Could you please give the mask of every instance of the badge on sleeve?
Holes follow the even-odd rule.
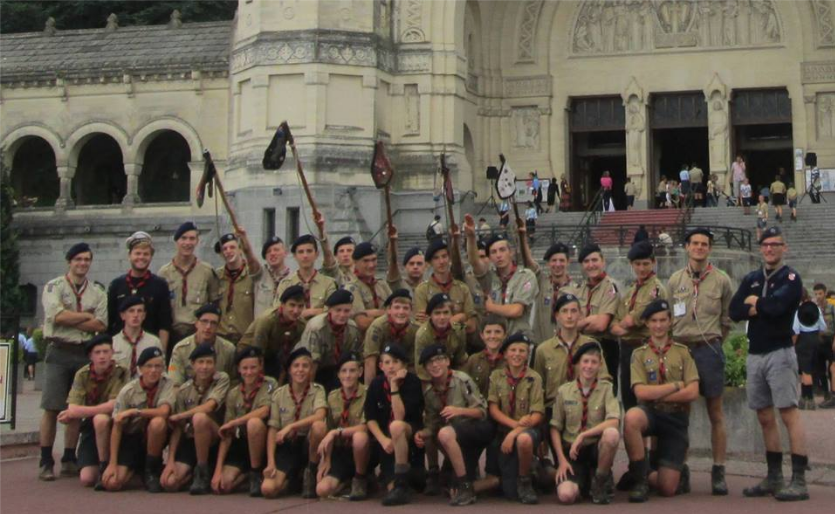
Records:
[[[790,281],[794,281],[796,277],[796,274],[794,273],[789,273],[788,278]]]

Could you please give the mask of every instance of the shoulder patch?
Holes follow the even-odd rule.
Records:
[[[94,284],[99,287],[102,291],[105,291],[106,288],[104,284],[98,281],[94,281]]]

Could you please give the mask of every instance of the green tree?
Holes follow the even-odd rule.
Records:
[[[8,169],[0,157],[0,313],[8,315],[19,311],[22,297],[19,288],[19,252],[15,230],[12,226],[13,191],[9,182]],[[0,333],[4,333],[13,328],[4,325],[0,327]]]

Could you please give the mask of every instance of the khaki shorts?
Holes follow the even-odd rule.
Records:
[[[747,382],[746,387],[749,409],[758,410],[773,407],[780,409],[795,407],[798,405],[798,363],[794,348],[782,348],[765,354],[749,354],[747,358]]]
[[[41,399],[41,409],[49,411],[61,411],[67,409],[67,398],[76,373],[80,369],[90,362],[82,344],[75,345],[51,343],[47,346],[44,362],[44,384]]]

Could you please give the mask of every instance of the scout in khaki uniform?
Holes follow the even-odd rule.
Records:
[[[688,347],[695,362],[699,377],[699,392],[704,397],[711,428],[711,436],[713,456],[713,466],[711,474],[712,491],[714,495],[727,495],[728,490],[725,478],[725,464],[727,440],[722,399],[725,381],[725,356],[721,345],[732,327],[728,314],[733,292],[730,279],[725,272],[713,266],[709,261],[713,240],[713,234],[708,229],[696,228],[687,233],[684,246],[688,256],[688,263],[686,267],[673,273],[667,285],[673,310],[672,336],[675,341]]]
[[[467,363],[466,342],[466,326],[461,323],[452,323],[452,300],[446,293],[438,293],[431,298],[427,304],[425,313],[428,318],[417,331],[415,339],[414,361],[418,362],[422,351],[427,347],[437,343],[444,346],[451,357],[453,368],[460,369]],[[429,375],[421,365],[415,368],[421,380],[426,381],[430,379]]]
[[[391,290],[385,281],[376,279],[374,274],[377,266],[377,259],[376,250],[370,242],[363,242],[356,245],[353,254],[356,280],[344,287],[352,293],[354,298],[353,309],[353,316],[360,330],[364,334],[375,319],[385,314],[383,302],[391,294]]]
[[[300,317],[306,321],[315,316],[325,312],[325,302],[330,295],[337,290],[337,281],[323,273],[319,273],[314,267],[319,254],[317,240],[310,234],[301,236],[295,240],[291,246],[291,251],[299,267],[296,271],[281,282],[278,287],[277,294],[279,299],[287,289],[294,286],[302,286],[304,293],[304,309]]]
[[[287,252],[283,241],[280,237],[272,236],[265,241],[262,247],[261,255],[264,260],[262,267],[263,272],[256,285],[254,314],[256,318],[265,312],[272,309],[279,297],[278,289],[279,283],[290,275],[290,269],[285,263]]]
[[[169,456],[161,478],[162,487],[168,492],[177,492],[191,480],[190,491],[193,496],[211,493],[211,482],[210,459],[216,454],[220,423],[223,418],[223,405],[230,386],[229,376],[224,372],[215,371],[215,349],[211,344],[203,343],[196,347],[189,356],[194,370],[194,377],[180,386],[176,396],[174,413],[168,418],[173,427],[169,445]]]
[[[307,498],[316,498],[315,492],[319,455],[316,450],[325,434],[325,421],[327,409],[326,393],[322,386],[313,382],[311,353],[305,348],[296,348],[290,356],[290,383],[280,387],[273,396],[268,424],[269,428],[267,438],[267,465],[263,472],[264,478],[261,488],[262,495],[271,499],[285,491],[289,480],[295,477],[304,469],[302,497]]]
[[[494,269],[490,269],[479,259],[473,218],[469,214],[465,216],[464,228],[467,242],[467,255],[477,280],[488,279],[490,284],[489,293],[485,301],[485,312],[505,317],[508,321],[508,333],[515,333],[520,331],[532,337],[532,328],[530,323],[531,313],[535,306],[539,291],[536,277],[532,271],[516,264],[513,259],[513,252],[506,237],[502,234],[495,234],[486,243],[486,249]],[[523,256],[526,251],[527,237],[520,237]]]
[[[772,201],[776,211],[776,218],[778,222],[782,222],[782,211],[783,207],[786,203],[786,195],[787,189],[785,183],[782,182],[780,175],[776,175],[774,182],[770,186],[770,190]]]
[[[409,491],[409,483],[424,483],[424,454],[415,444],[413,435],[423,427],[424,398],[422,393],[420,380],[406,369],[406,353],[399,345],[392,343],[383,348],[380,360],[380,367],[383,373],[372,380],[367,391],[365,406],[365,416],[369,432],[374,438],[375,449],[380,458],[380,479],[389,489],[381,501],[384,506],[402,505],[410,502]]]
[[[321,213],[315,221],[319,230],[320,238],[323,248],[323,255],[322,272],[326,275],[336,280],[339,287],[345,287],[350,283],[356,280],[354,272],[354,264],[353,255],[356,245],[355,240],[349,236],[344,237],[338,240],[331,251],[328,245],[327,235],[325,231],[325,222],[324,217]]]
[[[160,478],[162,467],[162,455],[168,436],[168,417],[175,404],[175,389],[171,380],[165,376],[165,356],[162,348],[150,347],[141,353],[137,361],[139,376],[126,384],[118,393],[113,412],[113,426],[110,439],[110,455],[115,456],[104,471],[102,482],[107,491],[118,491],[124,488],[135,473],[144,470],[143,480],[147,491],[153,493],[162,493]]]
[[[614,497],[614,483],[611,471],[620,438],[619,423],[622,412],[610,382],[598,380],[603,361],[602,350],[597,342],[590,342],[582,345],[573,356],[572,364],[579,368],[578,378],[563,384],[560,388],[550,421],[551,440],[558,456],[557,483],[557,492],[560,503],[570,504],[589,494],[594,504],[609,504]]]
[[[86,278],[94,256],[87,243],[77,243],[65,253],[69,271],[64,275],[48,282],[43,290],[42,301],[44,313],[43,336],[48,345],[45,358],[44,385],[40,405],[43,410],[40,436],[41,458],[39,464],[39,480],[54,481],[54,458],[52,454],[58,414],[67,408],[66,400],[77,371],[89,362],[83,342],[107,328],[107,296],[103,286]],[[79,433],[79,421],[71,421],[66,424],[64,443],[64,454],[61,460],[61,476],[77,477],[76,449]]]
[[[315,382],[323,385],[327,391],[335,389],[339,383],[337,377],[337,364],[345,353],[362,350],[362,335],[351,317],[354,300],[352,293],[344,289],[339,289],[328,298],[325,304],[329,311],[315,317],[308,322],[299,342],[295,348],[305,348],[311,353],[312,363],[311,373],[315,378]]]
[[[281,294],[279,306],[271,309],[255,319],[237,345],[238,351],[252,347],[257,348],[263,352],[264,367],[263,372],[268,376],[275,378],[280,386],[286,383],[289,356],[292,350],[301,339],[306,323],[301,317],[305,303],[305,295],[303,287],[299,285],[287,287]]]
[[[319,445],[318,451],[320,458],[319,478],[316,488],[317,495],[322,498],[332,495],[350,480],[351,486],[348,498],[352,501],[360,501],[367,497],[367,477],[370,455],[370,440],[365,420],[364,407],[366,396],[366,388],[360,381],[363,374],[362,356],[356,352],[350,352],[343,355],[338,367],[339,388],[330,392],[327,399],[330,414],[327,419],[328,431]]]
[[[222,313],[218,334],[235,344],[241,337],[254,318],[255,283],[260,279],[262,271],[261,266],[253,252],[251,246],[245,233],[241,230],[239,234],[224,234],[215,246],[215,251],[223,256],[225,264],[215,270],[220,281],[219,296],[220,294],[219,306]]]
[[[247,478],[244,473],[248,471],[249,495],[253,497],[260,497],[267,432],[266,421],[270,414],[270,407],[273,393],[279,388],[274,378],[264,376],[263,353],[258,347],[247,347],[238,352],[235,360],[238,373],[241,379],[240,385],[229,389],[225,401],[225,411],[224,422],[218,431],[221,438],[217,461],[211,483],[212,490],[217,494],[227,494],[232,492]]]
[[[539,374],[527,366],[532,341],[520,331],[506,338],[502,348],[507,364],[504,370],[495,370],[491,376],[488,396],[489,414],[497,426],[497,436],[491,444],[498,447],[500,451],[495,453],[498,463],[487,463],[486,471],[499,473],[502,490],[506,499],[515,499],[524,504],[537,504],[538,499],[531,482],[531,467],[542,436],[538,426],[543,420],[545,411],[542,379]]]
[[[158,275],[167,281],[170,293],[173,320],[172,331],[167,349],[169,358],[173,345],[195,332],[195,321],[194,312],[204,305],[218,300],[220,282],[211,265],[197,258],[195,251],[199,243],[199,230],[193,222],[187,221],[181,225],[174,234],[176,253],[171,262],[159,268]]]
[[[68,408],[58,414],[57,422],[66,423],[75,420],[82,421],[80,431],[80,442],[78,452],[78,462],[81,483],[87,487],[95,485],[97,490],[103,490],[101,477],[108,464],[110,451],[111,417],[118,393],[128,380],[128,371],[112,360],[113,351],[111,337],[106,334],[101,334],[84,343],[90,362],[79,370],[76,374],[67,399]]]
[[[594,243],[584,247],[578,254],[578,261],[582,266],[585,279],[573,292],[580,300],[581,306],[581,313],[584,317],[579,323],[579,328],[582,333],[599,341],[603,349],[607,370],[612,376],[615,395],[618,390],[619,346],[609,331],[610,324],[616,317],[619,308],[620,298],[618,287],[606,272],[606,262],[600,247]]]
[[[674,342],[669,335],[672,322],[669,301],[657,300],[648,305],[642,315],[652,335],[647,344],[635,350],[632,357],[632,386],[640,405],[626,411],[624,426],[624,439],[629,460],[629,471],[635,484],[629,494],[629,502],[647,502],[650,482],[662,496],[673,496],[677,492],[689,444],[688,432],[690,403],[698,397],[699,378],[696,366],[686,346]],[[644,437],[656,436],[659,469],[648,477],[649,468],[645,450]]]
[[[405,254],[402,261],[402,272],[398,260],[398,233],[396,228],[392,225],[389,230],[388,267],[386,280],[391,290],[407,289],[414,298],[414,291],[424,279],[424,274],[426,270],[426,260],[423,251],[418,247],[412,247]]]
[[[556,243],[545,252],[543,259],[547,267],[547,273],[542,270],[539,264],[531,258],[528,264],[538,279],[539,289],[534,316],[535,320],[534,331],[535,342],[540,343],[553,337],[556,328],[553,317],[554,305],[561,295],[576,288],[568,272],[570,250],[566,244]]]
[[[235,345],[216,334],[220,322],[221,312],[214,304],[206,304],[195,312],[197,333],[179,342],[173,350],[167,373],[177,387],[195,376],[193,361],[190,356],[195,349],[201,345],[208,344],[214,348],[214,361],[215,369],[225,373],[229,376],[233,376],[235,368],[234,361],[236,349]]]
[[[136,378],[137,374],[137,358],[146,348],[162,348],[160,341],[156,336],[143,330],[142,326],[145,316],[145,308],[144,301],[139,295],[133,295],[125,298],[119,306],[119,312],[124,325],[121,331],[113,336],[113,359],[123,367],[129,370],[131,379]]]
[[[506,364],[501,351],[501,347],[507,335],[507,323],[503,318],[493,315],[489,315],[482,321],[480,337],[485,346],[484,350],[469,355],[468,359],[463,369],[476,383],[481,394],[486,397],[488,393],[490,375],[496,370],[504,369]]]
[[[415,320],[422,324],[428,317],[425,311],[429,300],[437,294],[444,293],[448,295],[452,303],[453,314],[451,322],[466,324],[469,332],[476,329],[476,314],[472,295],[467,284],[453,277],[451,271],[451,259],[447,244],[443,239],[437,238],[430,243],[426,253],[426,259],[432,267],[432,272],[427,280],[423,281],[415,291]]]
[[[668,295],[666,289],[655,273],[655,258],[652,246],[648,241],[640,241],[632,246],[627,254],[636,282],[629,287],[621,298],[616,323],[611,324],[611,334],[621,337],[620,358],[620,388],[623,405],[626,410],[638,404],[630,386],[631,382],[630,372],[631,364],[631,355],[634,349],[645,344],[650,332],[641,319],[641,315],[648,304],[657,299],[666,299]]]
[[[471,267],[469,265],[464,278],[472,296],[475,310],[476,324],[480,329],[468,333],[468,352],[476,352],[484,349],[484,343],[481,338],[481,332],[482,322],[487,316],[485,308],[486,291],[489,292],[490,286],[489,275],[486,275],[480,280],[476,278]],[[478,259],[486,267],[490,267],[490,260],[487,253],[485,240],[480,239],[477,243]],[[482,394],[487,394],[485,389]]]
[[[368,384],[378,373],[378,362],[381,350],[385,346],[392,343],[396,343],[410,356],[414,356],[415,340],[419,325],[411,321],[412,307],[412,297],[409,291],[405,288],[395,290],[385,301],[386,315],[378,318],[374,321],[366,332],[363,346],[364,368],[365,383]],[[407,367],[410,371],[414,371],[414,360],[410,357],[407,361]]]
[[[818,357],[818,368],[817,385],[823,389],[824,399],[818,407],[822,409],[830,409],[835,408],[835,359],[833,359],[833,350],[835,350],[835,306],[827,301],[826,297],[827,289],[824,283],[815,283],[813,287],[814,300],[821,312],[827,328],[820,332],[820,343]],[[827,362],[831,378],[827,387]]]
[[[437,452],[437,443],[441,446],[445,455],[451,462],[455,475],[455,482],[451,488],[450,505],[459,506],[475,503],[476,498],[472,482],[477,478],[479,456],[493,438],[493,425],[486,417],[487,403],[472,379],[463,372],[450,370],[450,360],[443,345],[428,346],[422,351],[419,363],[431,377],[430,381],[424,384],[425,427],[414,435],[418,447],[426,446],[427,450]]]

